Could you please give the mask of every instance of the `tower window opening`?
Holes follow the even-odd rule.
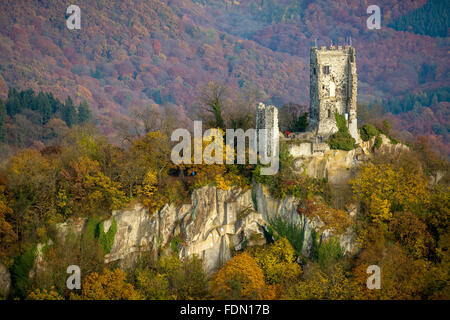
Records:
[[[323,66],[323,73],[325,74],[329,74],[329,70],[330,72],[329,67],[330,66]]]
[[[314,66],[313,70],[313,74],[316,75],[316,68]]]
[[[331,118],[331,111],[332,110],[328,109],[328,118]]]

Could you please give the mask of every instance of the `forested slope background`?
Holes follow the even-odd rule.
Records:
[[[285,103],[308,104],[309,94],[309,48],[317,38],[318,45],[345,44],[351,40],[356,49],[359,79],[359,102],[372,104],[380,99],[396,99],[401,102],[405,95],[429,94],[428,102],[415,104],[414,112],[402,111],[401,118],[390,115],[391,122],[396,122],[407,139],[411,133],[427,135],[438,150],[448,153],[448,97],[442,101],[434,98],[437,89],[448,88],[448,4],[441,0],[398,1],[388,0],[377,1],[382,13],[382,26],[380,30],[369,30],[366,26],[368,1],[298,1],[276,0],[226,1],[173,0],[169,1],[78,1],[81,11],[82,29],[70,31],[66,27],[66,1],[2,1],[0,5],[0,95],[6,100],[9,87],[49,92],[62,101],[71,96],[76,106],[86,100],[91,107],[98,124],[107,135],[112,136],[121,121],[127,121],[137,111],[149,107],[160,112],[168,107],[180,119],[192,117],[199,105],[197,98],[202,86],[210,81],[225,83],[232,91],[238,89],[250,92],[261,101],[272,103],[280,107]],[[380,116],[391,110],[381,103],[381,112],[377,113],[372,110],[372,115]],[[405,124],[402,112],[409,112]],[[416,126],[424,122],[427,126]]]

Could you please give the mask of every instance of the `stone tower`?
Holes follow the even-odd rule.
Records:
[[[278,109],[274,106],[267,106],[261,103],[257,106],[256,119],[256,129],[268,129],[267,135],[267,139],[265,148],[267,148],[267,155],[272,157],[272,146],[278,150],[279,138],[278,115]]]
[[[350,133],[358,142],[357,121],[357,78],[355,56],[355,50],[352,46],[336,47],[332,46],[328,48],[324,46],[319,49],[316,47],[312,47],[310,53],[310,128],[318,135],[326,137],[338,130],[334,114],[336,112],[345,116]]]

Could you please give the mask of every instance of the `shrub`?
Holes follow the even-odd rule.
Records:
[[[344,116],[339,114],[335,111],[335,117],[338,129],[338,132],[332,134],[328,140],[328,143],[331,149],[333,149],[349,151],[354,149],[356,141],[350,134],[347,126],[346,125],[346,121]]]
[[[412,213],[408,211],[396,212],[393,214],[393,218],[390,222],[389,229],[392,233],[394,238],[414,257],[419,258],[426,256],[429,252],[433,250],[433,241],[431,235],[427,229],[425,222],[420,219],[417,214]]]
[[[218,174],[218,175],[215,176],[215,180],[216,186],[218,189],[225,190],[225,191],[230,189],[231,187],[231,182],[223,177],[223,176]]]
[[[160,210],[167,201],[167,199],[161,193],[158,187],[158,173],[154,170],[149,170],[146,174],[143,180],[142,184],[138,189],[138,195],[143,205],[148,208],[150,213]]]
[[[296,280],[301,273],[301,268],[295,261],[295,250],[286,238],[281,238],[274,243],[266,247],[260,248],[256,247],[250,249],[256,261],[261,268],[263,270],[266,282],[270,284],[281,284],[287,281]]]
[[[308,177],[305,171],[300,176],[294,172],[292,168],[294,159],[290,153],[288,148],[288,144],[284,143],[280,143],[280,149],[279,170],[277,174],[273,175],[260,175],[261,164],[256,165],[252,173],[253,182],[264,184],[268,189],[272,197],[277,198],[284,198],[287,194],[299,199],[306,199],[318,194],[323,196],[326,189],[327,181]],[[256,202],[253,197],[254,203]]]
[[[320,234],[314,229],[312,229],[311,232],[311,237],[312,241],[310,252],[310,258],[313,260],[317,260],[318,258],[318,254],[320,245],[319,242]]]
[[[296,132],[304,132],[306,129],[308,125],[308,114],[309,113],[305,112],[294,121],[291,128],[289,128],[289,131]]]
[[[348,128],[347,128],[345,116],[340,114],[336,112],[335,113],[335,118],[338,130],[338,131],[343,132],[348,132]]]
[[[49,290],[45,289],[37,289],[32,292],[28,295],[28,300],[63,300],[63,298],[57,291],[53,285]]]
[[[203,264],[202,260],[194,255],[181,261],[177,254],[170,254],[162,257],[158,260],[153,256],[139,260],[137,268],[135,272],[135,286],[146,299],[156,300],[165,299],[178,299],[191,300],[206,299],[210,298],[209,289],[208,277],[204,270]]]
[[[18,297],[24,298],[27,296],[27,292],[30,286],[30,279],[29,275],[34,263],[37,251],[36,245],[35,245],[26,251],[20,256],[15,259],[13,264],[11,268],[11,276],[13,284],[14,292]]]
[[[375,139],[374,146],[375,149],[379,149],[381,147],[382,143],[382,138],[379,136],[378,135]]]
[[[209,299],[209,288],[208,277],[204,270],[203,261],[195,255],[191,257],[184,259],[179,269],[171,275],[169,277],[169,281],[170,287],[176,299],[188,300]]]
[[[395,145],[399,143],[399,140],[393,137],[389,136],[388,137],[390,141],[390,143]]]
[[[294,249],[296,254],[300,255],[303,247],[304,237],[304,228],[299,226],[294,223],[284,219],[280,216],[276,216],[273,218],[269,218],[269,222],[268,231],[272,237],[276,240],[282,238],[286,238]]]
[[[104,229],[104,223],[100,217],[90,216],[86,224],[85,230],[83,236],[84,239],[88,241],[95,241],[99,243],[103,249],[103,253],[106,254],[110,253],[110,251],[114,242],[115,235],[117,231],[117,223],[114,218],[109,229],[105,234]]]
[[[159,273],[155,270],[149,268],[136,270],[135,278],[136,276],[136,287],[139,291],[146,299],[151,300],[167,300],[171,298],[169,287],[169,282],[168,278],[166,274]]]
[[[98,225],[100,222],[100,218],[95,216],[90,216],[87,221],[86,224],[83,234],[83,237],[91,238],[95,238],[94,239],[98,236]]]
[[[275,175],[261,175],[260,171],[261,171],[262,164],[257,164],[252,172],[252,177],[253,181],[267,185],[271,192],[279,188],[280,180],[280,176],[290,176],[292,169],[292,165],[294,160],[293,156],[289,152],[288,144],[282,141],[279,146],[279,172]]]
[[[101,272],[104,267],[104,255],[102,246],[92,234],[88,237],[84,232],[81,236],[75,232],[70,227],[63,238],[59,237],[55,237],[52,245],[45,246],[43,250],[43,267],[36,268],[36,272],[32,280],[32,288],[47,289],[48,294],[55,290],[63,297],[68,298],[72,290],[69,290],[66,283],[68,275],[65,271],[69,265],[78,265],[82,271],[82,275],[86,275],[95,272]],[[43,294],[46,292],[40,292]]]
[[[345,255],[345,251],[340,245],[339,239],[336,237],[331,238],[322,242],[318,250],[318,262],[321,267],[325,268],[333,264]]]
[[[328,143],[331,149],[349,151],[354,149],[356,141],[355,140],[349,133],[336,132],[329,138]]]
[[[316,230],[322,232],[327,229],[331,228],[338,234],[342,233],[352,224],[347,213],[346,210],[336,209],[321,201],[313,200],[310,199],[305,201],[297,207],[297,212],[302,215],[304,215],[311,220],[317,217],[325,224]]]
[[[117,231],[117,223],[113,218],[111,225],[109,229],[105,234],[104,229],[104,222],[97,224],[97,230],[96,235],[98,238],[99,242],[102,246],[105,254],[109,254],[111,250],[112,246],[114,242],[115,235]]]
[[[334,300],[349,299],[353,297],[354,287],[346,276],[345,271],[341,265],[337,264],[333,265],[328,272],[323,271],[318,264],[312,263],[305,269],[304,280],[297,282],[293,282],[292,285],[287,288],[285,298],[290,299],[298,299],[302,300],[307,299],[323,299]]]
[[[379,135],[379,132],[377,128],[371,124],[367,124],[360,128],[360,136],[363,141],[368,141],[373,137]]]
[[[174,236],[170,242],[170,247],[172,251],[178,253],[179,249],[178,248],[179,244],[183,243],[183,240],[179,234],[178,234]]]

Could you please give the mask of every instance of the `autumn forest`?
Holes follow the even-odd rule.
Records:
[[[322,299],[333,300],[450,299],[450,219],[449,158],[450,154],[449,3],[442,0],[377,1],[382,10],[381,30],[366,29],[368,1],[280,0],[217,1],[190,0],[114,1],[76,1],[81,10],[81,30],[69,30],[66,26],[66,1],[21,1],[0,2],[0,299],[30,300],[297,300]],[[336,185],[326,178],[297,173],[288,141],[279,142],[279,172],[271,176],[261,175],[261,164],[173,164],[171,133],[178,128],[192,128],[194,120],[203,120],[203,131],[214,127],[224,133],[227,128],[256,128],[256,106],[260,102],[277,106],[280,132],[302,132],[308,127],[309,105],[309,52],[311,45],[345,45],[351,42],[357,53],[358,91],[358,132],[371,157],[359,164],[345,184]],[[305,219],[324,222],[312,231],[280,217],[268,219],[260,234],[244,239],[239,249],[231,248],[232,255],[210,273],[200,255],[184,255],[185,233],[180,226],[163,245],[156,241],[153,250],[141,250],[126,267],[118,261],[107,262],[119,230],[112,210],[130,210],[139,202],[150,216],[159,217],[164,207],[190,204],[197,189],[212,187],[219,192],[249,191],[261,184],[272,201],[296,199],[294,212]],[[345,121],[327,142],[334,155],[357,151],[355,142],[347,143]],[[372,290],[366,285],[369,265],[380,265],[383,277],[380,290]],[[68,289],[66,268],[74,264],[82,270],[80,289]],[[351,254],[343,248],[338,236],[351,230],[357,251]],[[62,228],[81,223],[82,228],[61,233]],[[241,222],[252,214],[250,210],[238,212]],[[105,233],[105,221],[113,221]]]

